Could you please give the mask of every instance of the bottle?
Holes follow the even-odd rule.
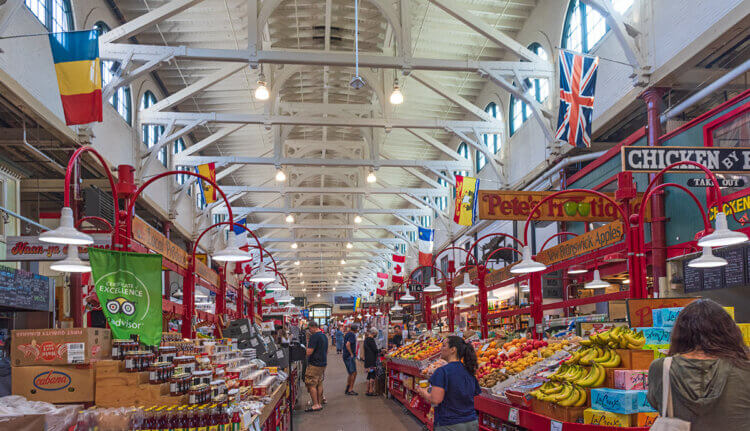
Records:
[[[231,420],[230,418],[227,404],[223,404],[220,406],[219,423],[218,431],[230,431],[230,426]]]
[[[219,414],[216,407],[216,404],[212,404],[209,408],[208,419],[209,417],[208,424],[208,431],[218,431],[219,418]]]
[[[198,415],[198,424],[197,431],[208,431],[208,425],[207,427],[208,420],[206,406],[201,404],[197,409]]]
[[[174,424],[174,431],[187,431],[186,417],[186,413],[184,409],[184,406],[180,406],[175,413]]]
[[[140,429],[146,431],[153,431],[155,428],[155,420],[154,407],[148,407],[144,412],[144,420],[141,425]]]
[[[231,418],[230,429],[230,431],[241,431],[241,424],[240,409],[236,406],[234,406]]]
[[[187,429],[189,431],[197,431],[197,416],[194,410],[194,406],[191,406],[187,408],[187,419],[186,423],[188,424]]]

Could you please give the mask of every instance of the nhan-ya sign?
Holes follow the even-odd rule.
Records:
[[[622,146],[621,151],[622,171],[639,172],[657,172],[672,164],[683,161],[689,161],[699,163],[715,173],[745,173],[750,172],[750,148],[742,147],[662,147]],[[676,172],[703,172],[695,166],[686,164],[674,167],[671,171]]]

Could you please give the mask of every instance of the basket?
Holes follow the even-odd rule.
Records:
[[[505,394],[509,401],[515,406],[526,409],[531,408],[532,404],[530,399],[528,399],[525,393],[511,390],[506,390]]]

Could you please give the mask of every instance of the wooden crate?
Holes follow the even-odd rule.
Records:
[[[576,407],[565,407],[550,403],[550,412],[546,415],[556,420],[564,422],[570,422],[574,423],[582,420],[584,411],[587,407],[586,406]]]
[[[188,400],[187,395],[179,396],[169,396],[169,383],[157,385],[148,384],[148,372],[128,373],[120,370],[120,361],[98,361],[95,365],[95,402],[97,406],[104,407],[144,406],[186,404]]]
[[[654,359],[654,352],[651,350],[618,349],[616,350],[621,358],[620,368],[639,370],[648,370],[651,363]]]

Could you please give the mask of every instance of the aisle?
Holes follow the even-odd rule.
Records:
[[[300,386],[300,408],[294,411],[294,431],[308,431],[312,430],[329,431],[415,431],[422,430],[421,423],[408,413],[402,411],[401,405],[396,400],[389,400],[384,397],[368,397],[364,395],[366,391],[366,375],[363,370],[363,361],[357,361],[358,372],[355,390],[360,396],[349,396],[344,394],[347,374],[341,356],[336,354],[335,347],[329,351],[324,384],[324,393],[327,399],[327,403],[322,411],[314,413],[305,413],[304,408],[311,399],[304,386]]]

